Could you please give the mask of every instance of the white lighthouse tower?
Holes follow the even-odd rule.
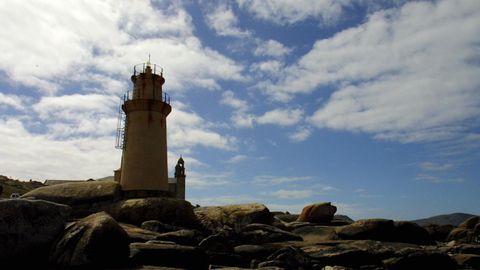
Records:
[[[131,80],[133,84],[133,91],[127,93],[124,97],[121,109],[124,115],[117,133],[117,148],[123,149],[120,169],[115,171],[115,180],[119,182],[123,191],[140,194],[150,191],[169,192],[167,161],[167,117],[172,109],[169,96],[163,92],[162,87],[165,82],[162,69],[156,65],[152,65],[149,59],[147,63],[136,65]]]

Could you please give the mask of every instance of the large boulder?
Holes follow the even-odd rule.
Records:
[[[460,227],[456,228],[454,228],[449,234],[447,238],[447,241],[456,241],[466,243],[470,243],[473,238],[473,230]]]
[[[48,257],[48,251],[57,237],[61,234],[71,210],[69,206],[54,203],[41,200],[33,200],[13,199],[11,200],[0,200],[0,264],[4,264],[11,260],[17,265],[32,263],[38,263],[37,259],[44,260]]]
[[[475,216],[466,220],[458,226],[459,228],[470,229],[474,229],[477,224],[480,223],[480,216]]]
[[[434,240],[431,237],[427,230],[417,224],[413,222],[405,221],[395,221],[394,224],[394,231],[392,241],[400,242],[417,244],[422,245],[430,245],[435,244]]]
[[[320,203],[308,205],[303,208],[301,214],[298,216],[297,221],[303,222],[322,223],[326,223],[330,222],[333,218],[337,208],[329,202],[323,202],[325,203]]]
[[[336,231],[338,236],[342,239],[366,239],[384,241],[388,241],[392,240],[394,231],[394,224],[393,220],[381,219],[366,219],[364,220],[359,220],[349,225],[338,227]]]
[[[452,241],[454,240],[459,242],[470,243],[480,243],[480,216],[475,216],[468,219],[462,223],[456,228],[452,230],[447,238],[447,241]]]
[[[194,228],[198,227],[198,222],[194,213],[192,205],[187,201],[179,199],[156,197],[152,197],[150,198],[143,198],[122,200],[112,204],[108,211],[116,220],[140,226],[144,221],[155,220],[171,225],[190,228]]]
[[[443,242],[445,241],[450,233],[455,227],[455,226],[447,224],[448,225],[446,225],[429,224],[422,227],[429,233],[429,234],[432,239],[436,241]]]
[[[261,204],[254,203],[250,204],[244,204],[220,206],[199,207],[195,209],[195,214],[203,227],[212,232],[222,231],[225,226],[232,228],[234,231],[238,232],[247,225],[253,223],[271,224],[273,221],[273,216],[265,205]]]
[[[341,239],[366,239],[384,241],[402,242],[407,243],[426,245],[434,244],[434,242],[426,230],[417,224],[412,222],[404,221],[399,221],[395,222],[391,220],[381,219],[369,219],[365,220],[360,220],[346,226],[340,227],[336,230],[338,235]]]
[[[111,217],[106,212],[100,212],[84,218],[70,225],[59,240],[50,255],[50,261],[54,264],[64,267],[109,266],[121,265],[129,258],[129,239],[127,234],[123,228]]]
[[[30,198],[41,199],[58,203],[65,204],[72,206],[108,200],[110,201],[119,199],[121,195],[120,186],[116,181],[86,181],[84,182],[79,182],[60,184],[42,187],[33,190],[23,195],[22,198]]]

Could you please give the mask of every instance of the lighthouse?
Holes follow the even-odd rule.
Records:
[[[125,93],[121,107],[119,126],[117,134],[117,148],[122,149],[121,168],[115,171],[115,180],[119,182],[123,191],[135,195],[169,192],[169,184],[167,162],[167,117],[172,109],[169,96],[163,92],[162,87],[165,82],[162,69],[156,65],[151,64],[149,59],[147,63],[136,65],[131,78],[133,85],[133,91]]]

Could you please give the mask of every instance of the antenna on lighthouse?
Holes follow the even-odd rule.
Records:
[[[151,57],[149,52],[149,55],[147,63],[147,67],[150,67],[151,66],[150,57]]]

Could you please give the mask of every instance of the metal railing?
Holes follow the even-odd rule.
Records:
[[[133,91],[129,91],[131,90],[127,91],[126,91],[124,95],[123,95],[121,99],[125,102],[133,99]],[[163,92],[162,93],[162,101],[165,103],[170,104],[170,97],[167,93]]]
[[[163,77],[163,68],[160,66],[156,64],[146,63],[139,63],[141,64],[134,65],[134,68],[133,75],[136,76],[142,73],[145,73],[145,71],[148,66],[151,68],[152,68],[152,73],[155,74],[159,75]]]

